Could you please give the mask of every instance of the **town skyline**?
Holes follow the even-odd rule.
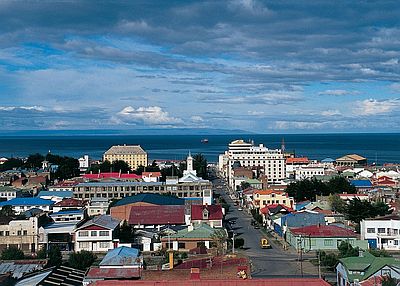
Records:
[[[4,130],[92,130],[103,129],[124,130],[172,128],[241,130],[254,133],[283,133],[399,132],[400,120],[399,46],[400,25],[397,18],[400,8],[396,1],[350,3],[315,1],[311,3],[292,1],[245,1],[163,2],[103,2],[99,5],[83,1],[40,2],[2,1],[0,5],[0,22],[2,34],[0,38],[0,121]]]

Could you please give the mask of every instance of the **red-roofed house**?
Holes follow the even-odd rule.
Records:
[[[148,182],[159,182],[161,177],[161,172],[144,172],[143,171],[142,176],[143,181]]]
[[[297,250],[302,250],[306,252],[314,250],[336,250],[342,241],[349,242],[354,247],[359,247],[362,249],[368,249],[368,242],[364,240],[358,240],[358,235],[352,230],[332,225],[313,225],[297,228],[289,228],[286,234],[286,241]]]
[[[306,157],[294,158],[290,157],[286,159],[286,163],[287,165],[289,164],[294,165],[298,164],[297,165],[307,164],[309,163],[309,159]]]
[[[85,179],[93,180],[110,179],[117,179],[122,180],[133,181],[140,180],[142,177],[136,174],[124,174],[116,172],[108,172],[108,173],[88,174],[84,174],[82,177]]]
[[[373,181],[373,185],[376,186],[391,187],[395,187],[396,185],[396,181],[391,178],[387,176],[382,176],[377,179]]]
[[[294,204],[294,200],[291,196],[290,198],[287,193],[281,191],[269,190],[258,190],[253,192],[253,204],[255,208],[257,208],[261,209],[268,205],[275,204],[281,204],[291,208],[293,208]]]
[[[164,225],[185,225],[185,205],[133,205],[130,210],[130,215],[128,223],[138,228],[163,226]]]
[[[223,214],[221,205],[192,205],[191,208],[191,222],[195,224],[206,223],[212,227],[222,227],[222,222]]]
[[[65,210],[81,209],[85,208],[88,204],[88,201],[71,198],[67,198],[53,205],[53,212],[57,212]]]

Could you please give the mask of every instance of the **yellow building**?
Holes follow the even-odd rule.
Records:
[[[142,149],[140,145],[116,145],[118,146],[113,146],[108,150],[104,153],[103,158],[104,161],[108,161],[112,163],[113,162],[118,160],[125,161],[130,167],[133,170],[137,169],[140,166],[147,166],[148,162],[147,153]]]
[[[261,209],[268,205],[272,205],[281,204],[286,206],[287,207],[293,208],[294,206],[294,200],[293,198],[288,196],[287,193],[281,191],[269,190],[258,190],[253,193],[253,203],[255,207]]]

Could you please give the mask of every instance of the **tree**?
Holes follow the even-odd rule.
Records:
[[[371,249],[373,248],[369,249],[369,252],[376,257],[391,257],[393,256],[386,251],[387,250],[381,249]]]
[[[85,270],[93,264],[97,258],[97,257],[94,253],[89,251],[82,250],[79,252],[75,252],[71,254],[68,260],[68,263],[70,267],[82,270]]]
[[[381,201],[373,204],[374,212],[375,212],[375,216],[383,216],[392,213],[392,210],[389,210],[389,206],[385,203]]]
[[[3,249],[3,251],[1,253],[1,259],[4,260],[18,260],[23,259],[25,258],[24,254],[22,250],[15,246],[10,246],[10,247]]]
[[[216,229],[212,235],[211,237],[212,239],[212,245],[216,248],[217,252],[217,255],[223,255],[226,247],[226,241],[227,237],[225,231],[221,229]]]
[[[204,178],[202,179],[206,179],[208,178],[207,165],[207,161],[205,157],[205,156],[200,153],[193,156],[193,166],[194,170],[196,170],[198,176]]]
[[[347,206],[346,202],[339,197],[339,195],[335,194],[334,195],[330,195],[328,199],[329,202],[331,207],[331,210],[335,212],[344,214],[347,210]]]
[[[173,164],[171,167],[163,168],[161,171],[161,180],[165,182],[167,177],[173,176],[182,177],[183,173]]]
[[[11,205],[5,205],[1,208],[0,213],[0,217],[14,217],[15,215],[15,213]]]
[[[250,183],[244,181],[242,182],[241,182],[240,186],[241,190],[244,190],[251,187]]]
[[[149,172],[160,172],[160,169],[154,160],[151,165],[144,167],[146,166],[139,166],[135,171],[136,174],[141,175],[144,171]]]
[[[23,162],[21,159],[15,158],[9,158],[7,161],[0,165],[0,170],[1,172],[4,171],[22,167],[24,163]]]
[[[132,226],[128,224],[126,220],[125,219],[123,223],[121,226],[118,231],[116,235],[117,238],[119,238],[121,243],[130,243],[134,242],[134,238],[135,230]]]
[[[49,260],[47,265],[50,267],[54,266],[58,266],[61,265],[62,261],[62,255],[60,250],[58,246],[55,246],[51,247],[48,253],[48,258]]]
[[[34,154],[29,155],[24,165],[29,168],[40,168],[42,167],[42,163],[45,159],[46,158],[42,155],[38,153],[36,153]]]
[[[340,245],[338,247],[339,253],[340,251],[339,258],[354,257],[359,255],[359,251],[360,249],[358,247],[354,248],[353,247],[351,244],[345,241],[342,241]]]
[[[333,194],[338,193],[344,193],[344,192],[348,193],[353,194],[357,192],[356,188],[345,179],[344,177],[337,176],[331,179],[330,179],[327,185],[329,192]]]
[[[385,286],[394,286],[398,285],[398,284],[400,280],[397,279],[389,276],[385,276],[383,277],[382,278],[382,284],[380,285]]]
[[[122,160],[115,160],[111,165],[111,167],[114,172],[118,172],[125,173],[132,172],[132,171],[128,163]]]

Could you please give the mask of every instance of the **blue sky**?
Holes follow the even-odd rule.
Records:
[[[395,1],[269,1],[243,0],[221,1],[13,1],[2,0],[0,4],[0,121],[3,130],[125,129],[194,128],[236,129],[262,133],[366,132],[400,132],[400,5]]]

